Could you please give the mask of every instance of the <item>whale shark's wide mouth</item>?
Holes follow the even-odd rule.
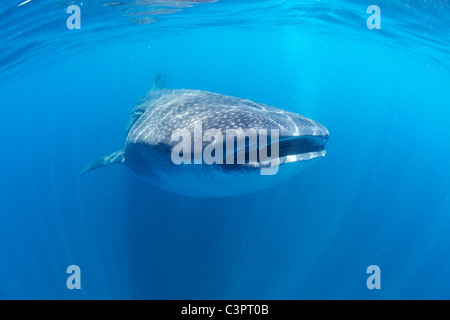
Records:
[[[327,136],[301,136],[285,139],[281,139],[279,142],[279,157],[282,158],[295,155],[299,155],[319,152],[324,151],[325,145],[327,140]]]
[[[274,151],[273,144],[269,144],[267,148],[268,148],[271,160],[271,161],[275,161],[279,164],[283,164],[309,160],[320,157],[324,157],[326,154],[325,145],[328,139],[328,135],[322,136],[317,136],[308,135],[304,136],[281,137],[278,142],[278,157],[270,153]],[[253,167],[261,167],[273,165],[268,161],[264,161],[258,157],[258,162],[248,162],[247,165]],[[249,150],[247,146],[246,151],[246,160],[249,159]]]
[[[234,149],[229,158],[224,157],[222,162],[217,164],[221,165],[224,170],[237,170],[245,168],[259,168],[270,167],[283,164],[309,160],[320,157],[324,157],[326,153],[325,149],[325,145],[328,139],[328,135],[304,135],[302,136],[287,136],[281,137],[272,143],[270,142],[266,145],[261,147],[257,144],[251,146],[246,144],[244,153],[245,157],[243,162],[238,161],[239,155],[242,151],[238,153],[237,144],[234,144]],[[164,144],[153,145],[142,143],[127,144],[125,151],[128,165],[138,165],[144,167],[148,166],[154,162],[152,159],[159,153],[173,156],[172,147]],[[189,153],[188,160],[188,164],[193,164],[194,155]],[[226,146],[223,144],[223,155],[226,155]],[[194,146],[190,146],[189,150],[194,150]],[[276,149],[275,143],[279,144]]]

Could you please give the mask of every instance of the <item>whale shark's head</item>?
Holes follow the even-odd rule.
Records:
[[[214,196],[227,196],[247,193],[275,185],[297,174],[313,159],[326,156],[325,146],[329,136],[328,130],[322,125],[312,120],[297,114],[247,100],[196,90],[161,90],[143,103],[147,108],[138,108],[140,113],[130,129],[125,149],[125,164],[141,177],[157,185],[172,191],[186,195],[203,197]]]

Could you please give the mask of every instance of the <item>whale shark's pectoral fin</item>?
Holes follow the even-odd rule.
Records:
[[[93,170],[106,166],[119,163],[125,163],[124,152],[125,151],[121,150],[116,152],[115,152],[110,155],[102,157],[86,166],[82,171],[81,174],[82,175]]]

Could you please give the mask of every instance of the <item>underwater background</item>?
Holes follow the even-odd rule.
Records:
[[[446,1],[283,1],[279,0],[161,1],[137,0],[107,1],[3,1],[0,8],[0,299],[450,299],[450,4]],[[170,193],[138,178],[126,166],[112,166],[80,177],[81,170],[88,162],[123,147],[128,117],[138,99],[150,89],[156,73],[167,74],[169,88],[200,89],[253,100],[304,115],[325,125],[330,133],[326,157],[286,183],[248,195],[224,198],[192,198]],[[68,265],[78,265],[81,270],[81,290],[69,290],[66,285]],[[375,264],[381,269],[381,289],[368,290],[366,268]],[[81,10],[81,29],[67,29],[68,6],[77,5]],[[366,24],[370,4],[381,8],[381,29],[369,29]]]

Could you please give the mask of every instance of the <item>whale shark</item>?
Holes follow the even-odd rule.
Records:
[[[92,162],[82,170],[82,175],[95,169],[114,164],[123,164],[140,177],[164,189],[183,195],[197,197],[222,197],[246,194],[271,187],[295,176],[307,167],[313,159],[323,158],[326,153],[325,146],[329,136],[328,130],[322,124],[301,115],[249,100],[206,91],[189,89],[171,89],[154,87],[138,101],[130,115],[125,144],[122,149]],[[216,161],[201,161],[201,157],[207,151]],[[264,158],[251,150],[263,150],[271,156]],[[231,130],[234,134],[232,140],[219,137],[228,135]],[[263,144],[261,132],[267,133]],[[249,134],[250,130],[256,134],[256,139]],[[224,144],[231,142],[233,146],[229,148]],[[181,130],[184,134],[173,136]],[[174,161],[175,157],[184,161]],[[239,145],[239,139],[245,142]],[[184,142],[184,148],[179,147]]]

